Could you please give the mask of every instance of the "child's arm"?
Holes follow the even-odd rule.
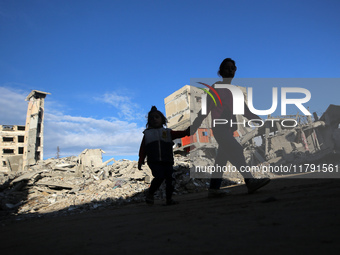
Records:
[[[183,138],[181,137],[189,136],[190,134],[190,128],[189,126],[186,130],[180,131],[175,131],[171,130],[171,134],[172,140],[174,140],[178,138]]]
[[[142,170],[142,168],[141,168],[144,163],[144,161],[146,156],[145,145],[145,141],[144,137],[143,137],[140,147],[139,153],[138,168],[140,170]]]

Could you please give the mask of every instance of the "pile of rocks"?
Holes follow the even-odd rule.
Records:
[[[146,163],[141,171],[137,169],[137,161],[123,160],[116,161],[112,159],[106,162],[99,161],[91,155],[86,165],[83,153],[77,157],[76,156],[57,159],[52,158],[40,162],[24,172],[16,172],[0,173],[0,215],[5,216],[12,215],[40,215],[48,213],[55,214],[61,214],[73,212],[81,212],[110,206],[136,202],[143,202],[145,198],[144,192],[149,188],[152,178],[152,174]],[[195,166],[192,162],[212,165],[211,160],[202,156],[198,156],[194,158],[175,155],[174,176],[176,182],[174,195],[179,195],[207,190],[209,183],[210,173],[206,173],[206,176],[195,177],[192,172]],[[239,172],[224,175],[223,186],[243,183],[243,178]],[[165,182],[155,195],[155,199],[165,200]],[[113,161],[111,165],[106,164]]]
[[[151,170],[144,164],[142,171],[138,170],[136,161],[124,160],[114,161],[112,165],[102,165],[98,167],[85,166],[79,161],[79,157],[71,157],[56,159],[49,159],[42,161],[38,164],[30,167],[28,171],[20,173],[0,173],[0,210],[2,215],[15,214],[26,215],[50,213],[67,213],[71,211],[84,211],[103,207],[128,203],[144,201],[144,191],[149,188],[152,177]],[[175,195],[177,195],[204,190],[208,187],[208,179],[196,179],[190,178],[190,169],[192,165],[189,158],[177,155],[175,156],[174,177],[176,180]],[[156,195],[156,199],[165,199],[165,188],[163,185]]]

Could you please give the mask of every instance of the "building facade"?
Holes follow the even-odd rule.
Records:
[[[25,126],[13,125],[0,125],[0,142],[1,146],[0,155],[1,162],[0,167],[0,171],[8,171],[8,169],[16,172],[23,163],[22,158],[23,158],[24,148]]]

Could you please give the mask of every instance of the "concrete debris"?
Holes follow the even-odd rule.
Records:
[[[112,165],[107,165],[98,161],[98,156],[101,160],[101,154],[97,154],[97,158],[91,154],[91,160],[84,160],[84,152],[78,157],[71,157],[55,159],[53,158],[42,161],[21,172],[0,173],[0,215],[4,216],[9,214],[26,215],[44,214],[45,213],[62,214],[71,212],[81,212],[94,209],[134,202],[140,202],[144,201],[144,191],[149,188],[151,182],[153,177],[151,171],[145,164],[142,171],[138,170],[136,161],[122,160],[114,161]],[[209,179],[196,179],[190,178],[190,169],[192,165],[189,158],[179,155],[175,155],[174,178],[176,179],[175,194],[179,195],[182,194],[207,190]],[[165,199],[165,187],[161,187],[159,191],[155,196],[156,199]],[[82,162],[86,162],[85,166]]]

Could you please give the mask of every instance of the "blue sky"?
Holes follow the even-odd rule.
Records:
[[[340,2],[336,0],[315,1],[311,0],[260,1],[222,1],[218,0],[202,1],[173,1],[63,0],[14,0],[0,0],[0,124],[24,124],[27,104],[24,99],[32,89],[52,93],[46,98],[45,135],[45,158],[54,157],[58,145],[62,156],[78,155],[85,148],[102,148],[108,157],[136,159],[145,123],[145,117],[152,104],[164,112],[164,98],[190,82],[193,77],[216,77],[220,62],[227,57],[235,58],[238,68],[236,77],[247,78],[340,78],[339,52]],[[329,103],[339,104],[340,87],[333,85],[322,84],[304,85],[312,92],[311,109],[321,115]]]

